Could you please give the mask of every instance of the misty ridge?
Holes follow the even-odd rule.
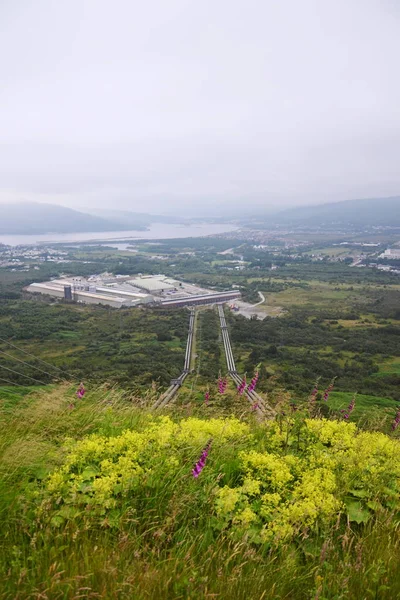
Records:
[[[127,211],[92,209],[80,211],[58,205],[37,203],[0,204],[0,234],[33,234],[102,232],[131,230],[144,231],[153,223],[179,224],[190,224],[200,220],[212,222],[221,221],[237,223],[238,218],[236,213],[219,219],[205,215],[201,218],[185,218],[179,215],[155,215]],[[241,217],[242,224],[248,227],[288,226],[299,227],[400,227],[400,195],[396,197],[352,200],[311,206],[305,206],[264,214],[260,210],[255,214]]]
[[[162,222],[166,223],[179,221],[167,217],[135,213],[127,211],[96,211],[92,214],[57,205],[36,203],[15,203],[11,204],[0,204],[0,234],[35,234],[58,233],[75,233],[98,232],[131,230],[144,231],[152,223]]]

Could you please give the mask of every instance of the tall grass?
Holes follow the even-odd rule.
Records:
[[[312,537],[305,533],[296,540],[274,549],[253,544],[247,534],[238,538],[218,529],[214,508],[214,491],[222,472],[231,484],[236,478],[236,453],[247,441],[239,440],[216,451],[217,478],[193,481],[187,476],[190,460],[173,474],[153,479],[137,493],[134,504],[128,497],[123,503],[117,527],[109,514],[102,519],[85,519],[79,524],[67,521],[58,527],[37,517],[35,491],[47,474],[63,463],[65,438],[81,439],[91,433],[114,436],[128,428],[141,430],[149,423],[149,414],[137,398],[128,398],[117,390],[100,388],[88,394],[81,403],[74,401],[74,389],[66,385],[49,390],[42,390],[13,411],[3,410],[0,415],[0,594],[1,600],[102,598],[123,599],[269,599],[368,599],[391,600],[400,597],[400,555],[399,516],[394,512],[383,511],[364,526],[339,521],[328,532]],[[263,430],[254,421],[254,439],[262,440]],[[143,404],[152,404],[151,396]],[[75,403],[75,409],[68,408],[71,402]]]

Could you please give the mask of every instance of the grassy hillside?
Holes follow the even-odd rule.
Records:
[[[157,416],[145,408],[155,400],[152,389],[139,399],[105,387],[89,390],[81,402],[75,401],[75,388],[67,385],[44,389],[4,404],[4,394],[0,391],[0,597],[6,599],[41,598],[196,599],[211,598],[255,599],[292,598],[392,600],[400,595],[400,542],[395,533],[398,526],[398,485],[400,466],[398,436],[356,431],[356,424],[307,418],[307,412],[293,412],[281,403],[277,422],[258,423],[247,410],[241,417],[218,417],[218,406],[192,418],[176,407],[169,416]],[[204,468],[196,479],[191,472],[205,447],[209,449]]]

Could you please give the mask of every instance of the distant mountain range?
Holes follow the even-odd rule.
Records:
[[[0,234],[31,234],[64,233],[99,232],[130,230],[144,230],[157,218],[150,215],[139,214],[115,211],[105,211],[103,216],[82,212],[61,206],[49,204],[35,203],[19,203],[15,204],[0,204]]]
[[[102,232],[131,230],[144,231],[153,223],[193,223],[197,219],[186,219],[182,217],[165,216],[114,210],[88,209],[79,211],[57,205],[37,203],[20,203],[16,204],[0,204],[0,234],[33,234]],[[395,197],[353,200],[309,206],[297,207],[273,214],[263,214],[245,219],[242,223],[250,226],[263,228],[278,225],[298,227],[322,227],[333,228],[385,226],[400,227],[400,196]],[[229,214],[224,221],[229,220]],[[214,219],[208,219],[211,223]]]
[[[303,206],[294,208],[280,212],[268,219],[268,223],[299,226],[352,226],[356,227],[365,226],[385,226],[400,227],[400,196],[395,197],[367,199],[360,199],[310,206]]]
[[[180,218],[175,216],[155,215],[151,215],[146,213],[139,213],[126,210],[118,210],[87,208],[82,210],[90,214],[120,225],[124,225],[125,229],[130,229],[145,228],[152,223],[165,223],[167,224],[186,223],[187,219]]]

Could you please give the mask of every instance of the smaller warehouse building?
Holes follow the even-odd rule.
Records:
[[[164,307],[181,307],[213,304],[222,303],[239,299],[242,294],[238,290],[232,291],[189,296],[185,298],[167,299],[161,301],[161,305]]]

